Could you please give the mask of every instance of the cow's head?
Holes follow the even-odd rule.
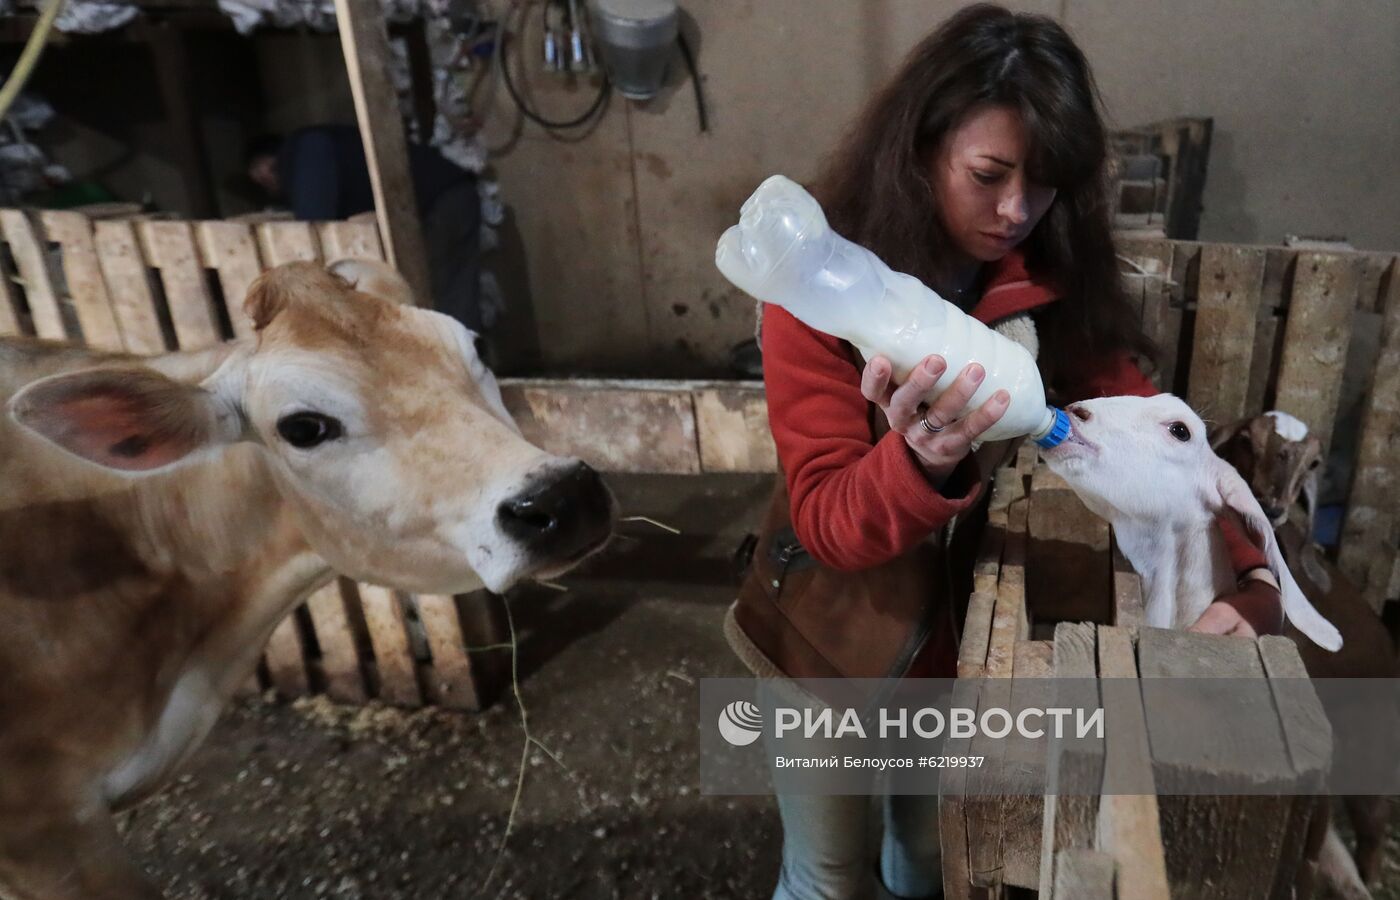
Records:
[[[298,262],[269,270],[254,283],[244,305],[258,335],[229,353],[213,373],[182,381],[177,365],[113,365],[42,379],[14,396],[10,411],[18,422],[84,460],[135,476],[186,463],[228,444],[251,440],[262,447],[282,494],[291,502],[307,540],[335,569],[356,579],[419,592],[454,593],[484,585],[499,592],[522,578],[558,575],[601,546],[611,533],[617,504],[596,473],[578,459],[552,456],[524,441],[502,402],[499,387],[474,350],[472,333],[447,316],[409,305],[410,291],[398,275],[383,265],[353,260],[326,267]]]

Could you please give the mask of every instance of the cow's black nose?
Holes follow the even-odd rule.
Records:
[[[1268,519],[1272,521],[1280,518],[1285,514],[1286,510],[1278,506],[1264,506],[1263,511]]]
[[[555,557],[566,557],[600,540],[611,527],[611,496],[597,472],[582,462],[561,471],[552,472],[533,481],[521,492],[505,500],[498,506],[496,518],[501,531],[537,554]]]

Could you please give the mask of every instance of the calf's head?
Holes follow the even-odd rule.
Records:
[[[1180,534],[1207,534],[1217,513],[1227,506],[1239,514],[1254,541],[1264,547],[1270,567],[1282,588],[1285,612],[1298,628],[1323,647],[1335,650],[1341,646],[1340,634],[1309,603],[1287,568],[1268,520],[1243,477],[1211,449],[1204,423],[1184,401],[1168,393],[1151,397],[1106,397],[1068,405],[1072,436],[1057,447],[1042,452],[1050,468],[1062,477],[1090,509],[1118,528],[1132,527],[1160,533],[1164,544]]]
[[[1286,521],[1293,504],[1301,498],[1305,520],[1302,524],[1305,533],[1309,533],[1316,510],[1318,479],[1323,459],[1321,442],[1302,421],[1285,412],[1271,411],[1255,417],[1242,420],[1212,436],[1212,447],[1244,477],[1273,526],[1278,527]]]
[[[179,362],[145,366],[138,360],[47,378],[29,385],[11,400],[10,413],[19,423],[90,463],[137,476],[189,463],[239,441],[257,443],[309,542],[335,569],[356,579],[419,592],[456,593],[484,585],[500,592],[523,578],[557,576],[606,542],[616,517],[616,501],[594,471],[577,459],[552,456],[524,441],[502,402],[498,385],[475,351],[471,332],[447,316],[408,305],[409,289],[397,274],[381,264],[350,260],[328,268],[296,262],[266,272],[251,287],[244,309],[256,327],[256,339],[237,346],[214,371],[189,380],[161,373],[180,371]]]

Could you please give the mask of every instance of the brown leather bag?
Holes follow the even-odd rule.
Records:
[[[985,517],[985,491],[972,513],[963,515],[949,542],[948,528],[938,530],[904,554],[880,565],[850,573],[821,565],[801,544],[792,528],[786,480],[780,468],[769,505],[755,541],[750,542],[751,555],[726,630],[735,651],[758,674],[805,678],[840,677],[900,677],[910,673],[951,677],[953,659],[927,659],[928,655],[954,656],[970,582],[972,550]],[[978,469],[984,480],[1014,449],[1014,441],[985,444],[977,453]],[[873,441],[877,441],[890,429],[884,415],[875,404],[868,405]],[[865,361],[852,348],[853,362],[862,369]]]

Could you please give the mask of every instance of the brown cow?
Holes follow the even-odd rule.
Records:
[[[268,271],[253,285],[245,304],[257,337],[201,351],[140,359],[18,339],[0,342],[0,397],[8,407],[0,432],[0,898],[153,898],[161,895],[126,858],[109,814],[154,792],[202,741],[236,686],[246,680],[274,626],[306,595],[338,573],[408,591],[455,594],[484,585],[499,592],[522,579],[558,575],[607,542],[617,505],[595,472],[579,461],[548,455],[522,439],[464,328],[448,317],[402,304],[407,286],[383,266],[354,262],[326,268],[299,262]]]

